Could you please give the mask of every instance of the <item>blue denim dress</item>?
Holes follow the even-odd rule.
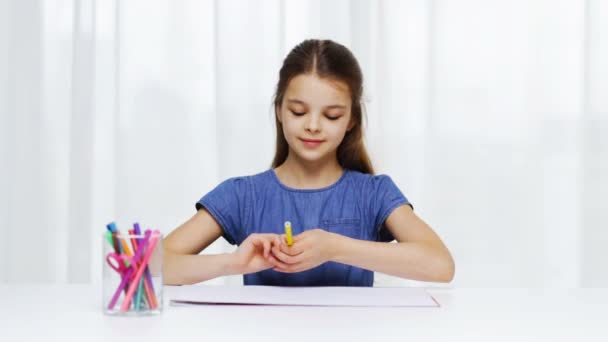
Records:
[[[291,221],[294,236],[304,231],[317,228],[356,239],[372,241],[388,242],[395,239],[384,226],[384,222],[393,210],[402,205],[411,205],[388,175],[371,175],[345,169],[340,179],[330,186],[318,189],[296,189],[284,186],[272,169],[255,175],[230,178],[202,197],[196,204],[197,209],[205,207],[223,229],[223,236],[229,243],[239,245],[252,233],[284,233],[284,221]],[[245,285],[305,286],[373,286],[374,272],[349,265],[333,262],[327,262],[312,269],[297,273],[282,273],[270,269],[243,276]]]

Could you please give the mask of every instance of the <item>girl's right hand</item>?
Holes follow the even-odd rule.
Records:
[[[276,234],[255,234],[255,233],[248,236],[239,247],[236,251],[232,253],[233,258],[234,272],[238,274],[244,274],[253,273],[276,267],[286,267],[287,265],[275,258],[271,251],[274,246],[280,246],[280,235]]]

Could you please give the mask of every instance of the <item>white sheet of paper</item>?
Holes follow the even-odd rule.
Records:
[[[375,307],[438,307],[439,305],[429,293],[423,288],[404,287],[291,287],[265,286],[220,286],[190,285],[188,286],[166,286],[165,293],[173,304],[233,304],[266,305],[313,306],[352,306]]]

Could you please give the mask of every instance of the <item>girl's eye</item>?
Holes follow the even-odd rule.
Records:
[[[305,114],[305,112],[298,112],[291,110],[290,110],[293,114],[297,116],[301,116]]]
[[[341,116],[334,117],[328,116],[326,116],[328,119],[333,121],[338,120]]]

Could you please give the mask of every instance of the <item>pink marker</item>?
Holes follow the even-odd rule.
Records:
[[[160,233],[158,230],[155,230],[152,236],[149,241],[148,249],[146,251],[143,259],[137,270],[137,272],[131,282],[127,293],[122,303],[121,308],[123,312],[127,311],[130,305],[133,295],[139,284],[142,275],[148,264],[150,258],[159,239]]]
[[[134,270],[136,266],[143,257],[144,255],[144,249],[142,248],[137,250],[136,254],[133,258],[129,258],[131,264],[124,273],[120,272],[123,278],[119,286],[113,296],[108,308],[112,310],[116,304],[121,292],[122,292],[124,288],[125,296],[128,292],[126,287],[131,278],[134,273]],[[147,244],[150,238],[151,232],[148,230],[145,235],[142,245]]]

